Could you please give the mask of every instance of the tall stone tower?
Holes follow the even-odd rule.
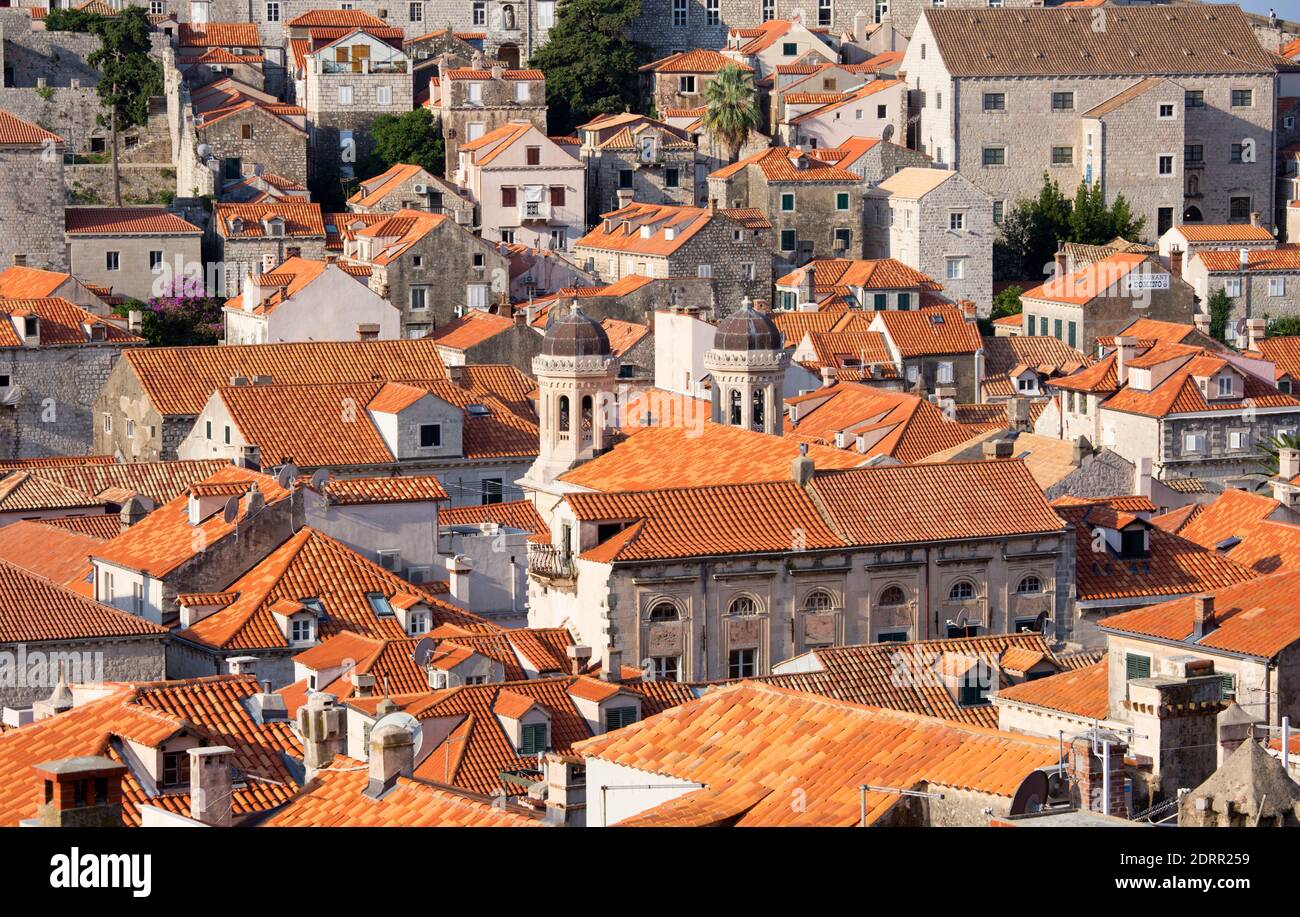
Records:
[[[572,307],[554,318],[546,331],[540,353],[532,362],[533,374],[538,379],[540,436],[538,457],[522,483],[535,489],[544,489],[562,473],[608,449],[617,423],[615,385],[619,370],[619,359],[613,355],[607,334],[599,322],[583,314],[575,300]]]
[[[768,312],[755,309],[747,297],[740,308],[719,321],[713,348],[705,353],[704,365],[712,377],[712,420],[717,423],[778,435],[783,429],[783,380],[789,360],[781,333]]]

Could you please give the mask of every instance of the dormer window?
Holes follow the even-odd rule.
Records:
[[[625,705],[606,709],[604,713],[604,723],[605,731],[608,732],[622,728],[636,722],[638,718],[638,708],[634,705]]]
[[[190,757],[187,751],[165,752],[163,756],[163,770],[161,783],[163,787],[188,787],[190,783]]]
[[[1220,397],[1231,397],[1234,393],[1234,379],[1229,375],[1222,375],[1216,378],[1217,386],[1217,395]]]
[[[28,315],[23,318],[24,324],[24,337],[31,338],[38,336],[39,330],[39,317],[35,315]]]
[[[538,723],[526,723],[521,725],[521,738],[519,750],[520,755],[538,754],[549,750],[549,722],[540,722]]]
[[[416,635],[424,633],[429,629],[428,625],[429,619],[428,612],[422,611],[412,611],[408,613],[407,626],[407,633],[410,635]]]
[[[373,612],[379,617],[390,617],[395,615],[394,609],[386,596],[381,593],[368,593],[366,597],[369,604]]]
[[[1122,557],[1141,557],[1147,553],[1147,534],[1144,528],[1135,528],[1121,531],[1121,544],[1120,553]]]
[[[290,643],[299,643],[312,642],[313,626],[314,622],[310,617],[304,616],[299,616],[291,620],[290,625]]]

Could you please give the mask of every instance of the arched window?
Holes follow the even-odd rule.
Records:
[[[906,603],[906,598],[905,594],[901,588],[897,586],[888,586],[881,594],[879,600],[879,604],[887,606],[901,605]]]
[[[733,616],[752,616],[758,614],[758,608],[754,598],[747,596],[739,596],[732,601],[729,606],[728,613]]]
[[[734,426],[740,426],[743,421],[743,416],[741,394],[738,390],[732,390],[730,394],[730,423]]]
[[[585,395],[581,401],[581,430],[584,435],[588,437],[592,434],[594,417],[593,404],[593,398],[589,395]]]
[[[1043,588],[1041,579],[1036,575],[1031,574],[1024,577],[1019,583],[1016,590],[1016,594],[1034,594],[1041,593]]]
[[[674,603],[666,601],[662,601],[655,604],[650,610],[649,619],[652,622],[666,622],[678,620],[678,609]]]
[[[753,392],[752,401],[752,422],[754,429],[762,431],[764,425],[765,411],[765,402],[764,393],[760,390]]]
[[[828,593],[822,590],[816,590],[808,595],[804,601],[804,610],[812,613],[829,611],[834,608],[834,602],[832,596]]]
[[[949,601],[963,601],[973,599],[975,595],[974,585],[968,581],[959,581],[950,588],[949,595]]]
[[[570,432],[570,404],[568,395],[561,395],[558,402],[559,412],[558,424],[560,432]]]
[[[1203,217],[1202,213],[1198,207],[1194,205],[1188,207],[1185,211],[1183,216],[1184,222],[1192,223],[1193,222],[1198,223],[1203,221]]]

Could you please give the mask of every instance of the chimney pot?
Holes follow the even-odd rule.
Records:
[[[1214,596],[1210,594],[1201,594],[1194,597],[1194,636],[1198,639],[1213,629],[1215,624]]]
[[[409,732],[399,726],[390,724],[375,730],[371,735],[369,745],[369,782],[364,794],[377,799],[394,786],[400,777],[411,778],[414,766],[414,738]]]
[[[601,674],[602,679],[610,682],[617,683],[621,682],[622,652],[612,646],[606,646],[603,654]]]
[[[227,746],[209,746],[190,749],[190,792],[191,798],[190,815],[194,820],[217,827],[229,827],[232,822],[232,801],[233,783],[231,771],[231,759],[235,750]]]
[[[1289,482],[1300,476],[1300,450],[1285,447],[1279,449],[1279,477]]]
[[[1116,367],[1119,386],[1124,386],[1127,382],[1129,364],[1135,355],[1137,339],[1130,336],[1116,336],[1114,340],[1116,355]]]

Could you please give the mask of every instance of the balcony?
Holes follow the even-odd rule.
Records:
[[[561,550],[554,545],[528,543],[528,573],[537,578],[549,581],[576,581],[576,565],[570,552]]]
[[[521,223],[549,222],[551,216],[549,202],[543,201],[525,201],[518,206],[518,218]]]

